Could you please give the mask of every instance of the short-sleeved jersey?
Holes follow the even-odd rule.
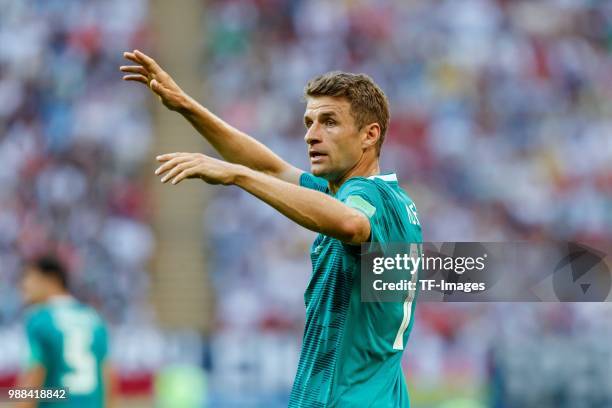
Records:
[[[288,407],[366,407],[403,408],[410,406],[401,364],[401,356],[413,324],[414,300],[401,303],[361,302],[360,262],[361,248],[345,244],[336,239],[319,234],[312,245],[311,256],[313,272],[305,293],[306,321],[299,364]],[[355,177],[345,182],[335,194],[335,198],[360,211],[369,219],[371,227],[370,242],[379,244],[404,242],[415,243],[423,242],[415,205],[398,184],[395,173],[367,178]],[[327,181],[306,173],[300,177],[300,185],[329,194]]]
[[[28,367],[38,364],[43,366],[46,372],[44,388],[57,388],[64,387],[68,389],[67,400],[59,402],[40,403],[40,407],[70,408],[77,407],[100,408],[104,406],[103,377],[102,371],[108,348],[107,331],[103,321],[95,310],[78,302],[73,297],[57,297],[46,303],[34,306],[28,311],[25,322],[29,351]]]

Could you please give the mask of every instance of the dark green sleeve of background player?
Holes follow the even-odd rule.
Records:
[[[95,331],[94,339],[94,348],[98,358],[102,366],[106,361],[109,353],[108,330],[105,323],[100,318],[100,322]]]
[[[31,313],[27,318],[25,327],[29,351],[28,356],[27,367],[28,369],[38,364],[47,367],[48,363],[45,350],[48,346],[46,336],[49,331],[49,316],[43,311],[39,310]]]

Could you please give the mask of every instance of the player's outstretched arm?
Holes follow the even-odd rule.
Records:
[[[289,218],[304,227],[350,244],[359,244],[368,240],[370,233],[370,222],[366,216],[336,199],[320,192],[304,188],[243,166],[216,159],[197,153],[172,153],[156,157],[163,164],[154,172],[162,177],[162,182],[178,183],[187,178],[199,178],[210,184],[236,185],[270,205]]]
[[[180,88],[168,73],[164,71],[154,59],[139,51],[125,52],[124,57],[138,65],[121,66],[120,70],[125,73],[124,80],[140,82],[148,86],[168,109],[178,112],[184,116],[193,126],[219,153],[225,159],[233,163],[241,164],[255,170],[263,172],[292,183],[299,184],[299,177],[303,172],[286,162],[264,145],[252,137],[233,127],[208,110],[187,94]]]

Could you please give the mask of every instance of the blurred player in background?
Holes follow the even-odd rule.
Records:
[[[41,388],[67,388],[67,400],[58,402],[22,403],[19,407],[59,407],[89,408],[108,407],[111,399],[111,374],[106,362],[108,346],[108,336],[104,322],[95,310],[79,302],[71,296],[68,290],[68,278],[67,271],[59,260],[52,256],[44,256],[26,265],[22,286],[23,300],[30,305],[25,321],[26,333],[30,352],[27,367],[19,382],[18,387]]]
[[[334,71],[313,79],[306,86],[305,138],[311,163],[311,174],[290,165],[261,143],[224,122],[183,92],[166,72],[150,57],[138,51],[124,53],[125,57],[138,65],[120,67],[127,74],[124,79],[145,83],[169,109],[179,112],[200,132],[227,161],[218,160],[198,153],[174,153],[157,157],[162,164],[155,173],[175,184],[186,178],[200,178],[211,184],[236,185],[270,205],[298,224],[319,233],[311,249],[313,273],[305,293],[306,323],[300,360],[289,403],[289,407],[409,407],[409,400],[400,363],[403,350],[413,323],[414,305],[409,295],[403,303],[364,303],[360,295],[360,245],[364,243],[422,242],[421,229],[414,203],[400,187],[395,174],[380,175],[379,155],[389,121],[388,101],[381,89],[368,76]]]

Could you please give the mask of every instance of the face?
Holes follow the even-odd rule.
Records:
[[[25,272],[21,285],[22,295],[25,303],[32,304],[42,302],[46,297],[48,283],[44,276],[39,273],[33,267],[28,267]]]
[[[307,131],[304,139],[308,145],[309,156],[311,165],[311,172],[315,175],[331,181],[337,180],[357,165],[364,153],[363,137],[356,125],[350,110],[350,103],[344,98],[323,96],[308,98],[304,120]]]

